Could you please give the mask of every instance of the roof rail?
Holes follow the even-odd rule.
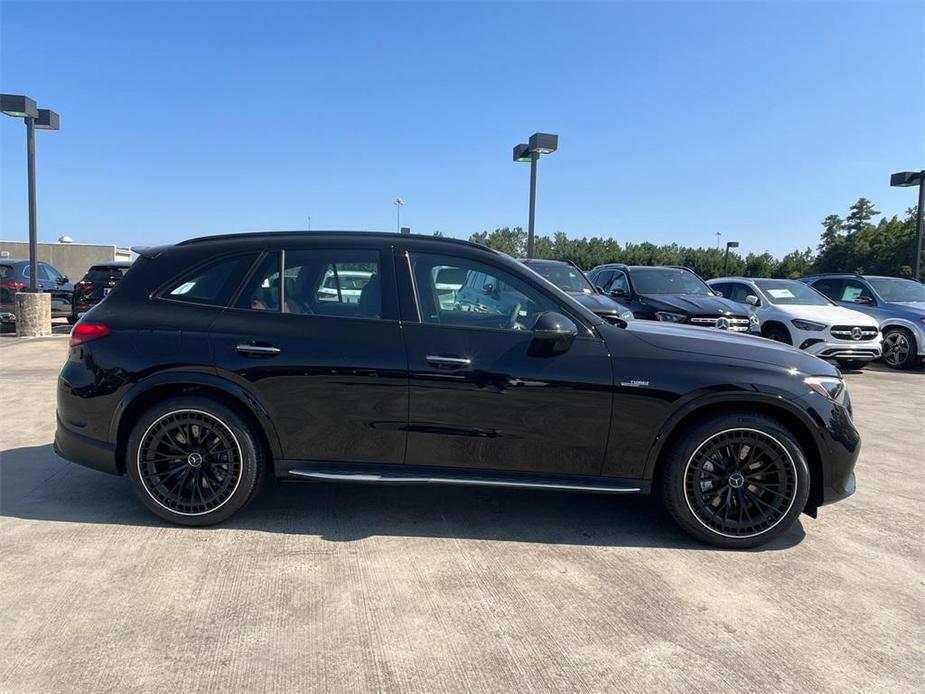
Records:
[[[335,230],[275,230],[273,231],[259,231],[232,233],[191,238],[180,242],[175,245],[183,246],[219,240],[238,239],[249,239],[267,237],[277,238],[287,236],[327,236],[336,235],[370,237],[394,238],[401,240],[409,238],[424,239],[487,249],[489,247],[466,240],[457,238],[420,234],[398,234],[394,232],[373,231]]]

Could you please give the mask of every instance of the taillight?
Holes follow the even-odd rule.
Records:
[[[109,334],[109,327],[101,323],[84,322],[80,321],[73,328],[70,335],[70,346],[73,347],[105,336]]]
[[[11,282],[4,282],[0,283],[0,288],[10,289],[16,291],[22,291],[27,287],[24,283],[16,281]]]
[[[74,290],[80,292],[84,291],[88,286],[88,283],[82,281],[77,283],[74,286]]]

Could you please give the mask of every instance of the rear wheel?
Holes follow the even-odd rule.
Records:
[[[168,400],[145,413],[132,430],[126,450],[126,468],[134,490],[144,504],[161,518],[183,525],[202,526],[221,522],[243,508],[256,494],[262,479],[264,466],[262,446],[252,426],[233,410],[218,402],[202,397],[179,397]]]
[[[891,327],[884,331],[882,348],[884,362],[892,369],[910,369],[917,365],[920,361],[917,355],[917,345],[914,337],[907,329],[899,327]]]
[[[719,547],[745,549],[765,544],[790,528],[806,505],[810,488],[810,475],[804,454],[792,434],[776,420],[755,413],[715,416],[695,424],[673,444],[667,455],[662,483],[662,496],[667,509],[683,529],[694,538]]]

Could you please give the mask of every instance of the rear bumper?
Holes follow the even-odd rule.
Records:
[[[121,473],[116,462],[115,447],[111,444],[85,436],[67,428],[58,416],[54,444],[55,452],[61,457],[77,464],[96,470],[119,476]]]

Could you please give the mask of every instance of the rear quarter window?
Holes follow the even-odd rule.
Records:
[[[178,280],[171,283],[158,294],[160,298],[188,303],[222,306],[226,306],[257,257],[257,252],[229,257],[210,263],[184,275]]]

